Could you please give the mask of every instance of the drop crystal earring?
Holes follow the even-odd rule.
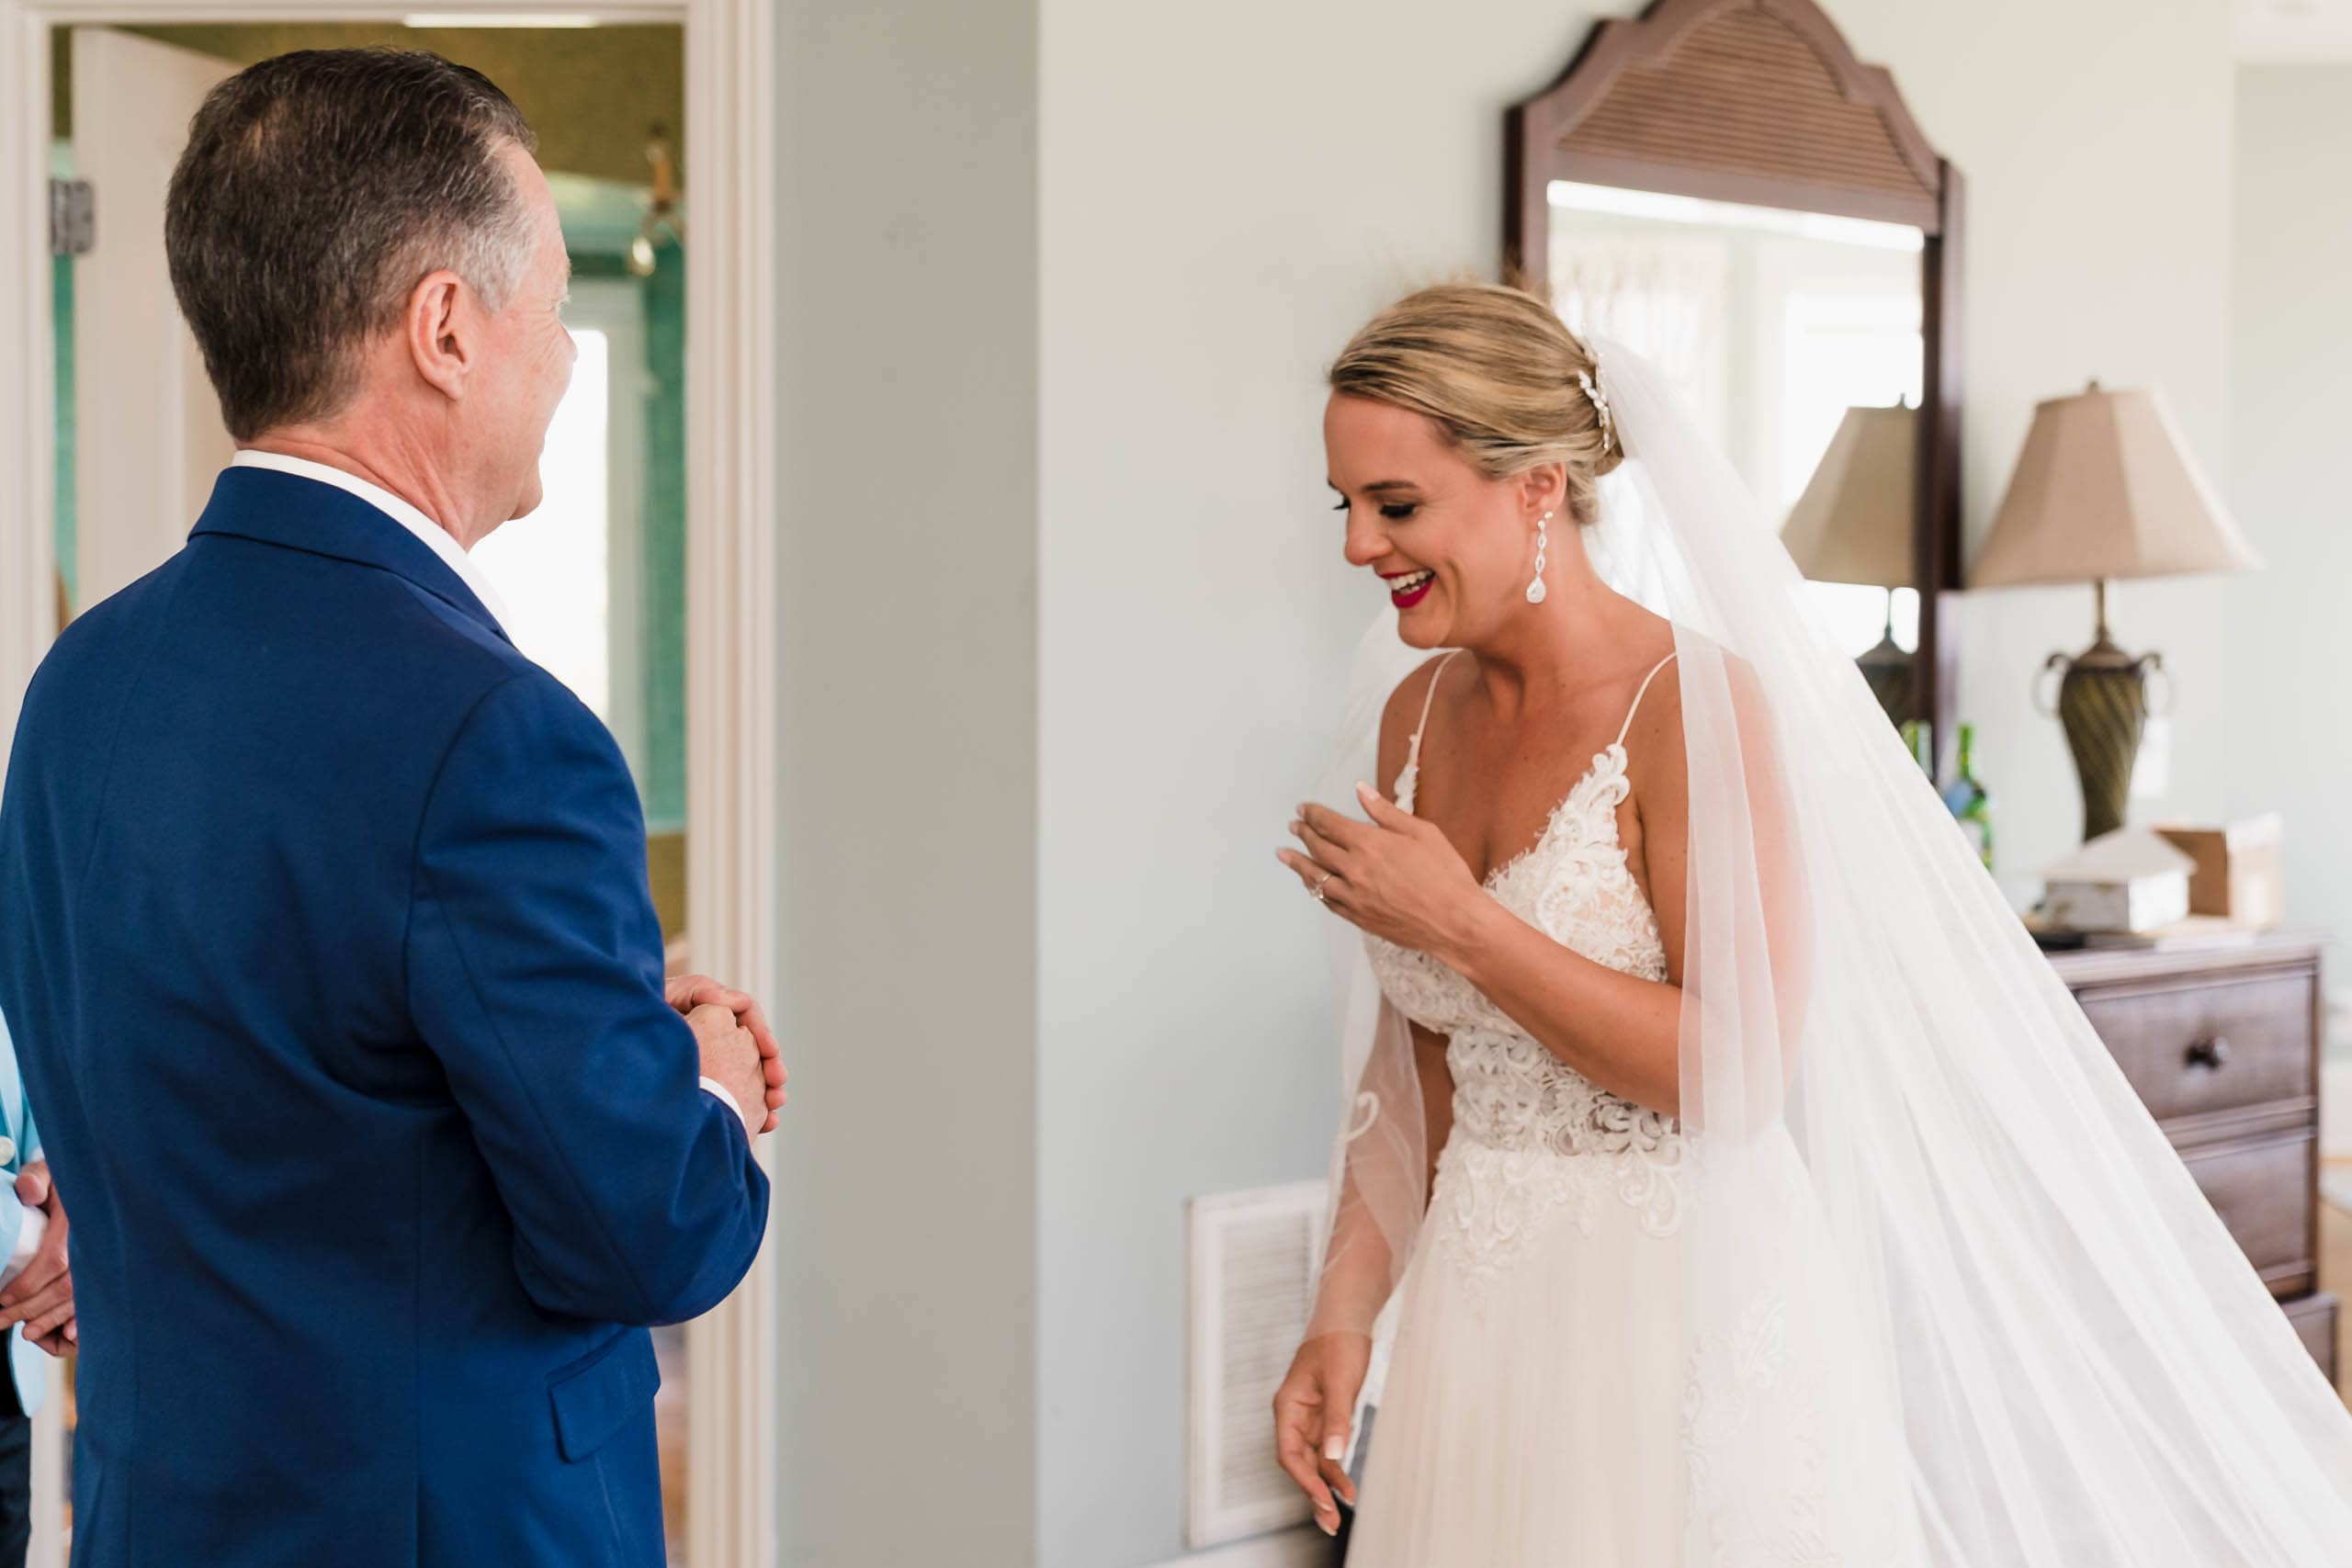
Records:
[[[1554,514],[1548,511],[1538,522],[1538,546],[1533,576],[1526,591],[1525,597],[1530,604],[1541,604],[1545,600],[1547,591],[1544,577],[1548,547],[1548,524]]]

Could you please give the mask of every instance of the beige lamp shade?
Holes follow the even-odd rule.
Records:
[[[1991,531],[1968,579],[1972,587],[2077,582],[2250,569],[2260,565],[2177,433],[2159,396],[2147,389],[2105,391],[2094,381],[2086,392],[2041,402]]]
[[[1906,407],[1849,407],[1812,478],[1783,525],[1781,538],[1804,576],[1813,581],[1894,588],[1913,586],[1916,576],[1914,516],[1917,492],[1917,412]]]

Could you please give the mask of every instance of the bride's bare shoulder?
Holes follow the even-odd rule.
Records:
[[[1379,747],[1380,786],[1384,793],[1393,793],[1394,784],[1408,754],[1411,735],[1423,716],[1438,671],[1450,655],[1441,652],[1423,661],[1396,685],[1385,703],[1381,721]]]
[[[1654,666],[1629,717],[1624,742],[1636,794],[1645,793],[1662,774],[1679,777],[1685,769],[1681,659]],[[1669,653],[1679,654],[1679,647]]]
[[[1634,718],[1627,742],[1638,787],[1643,775],[1680,774],[1687,767],[1684,672],[1701,682],[1693,707],[1702,724],[1728,723],[1743,748],[1768,749],[1774,742],[1778,729],[1764,681],[1751,660],[1687,626],[1675,627],[1676,679],[1654,681]]]
[[[1453,656],[1448,652],[1439,652],[1430,656],[1404,677],[1392,691],[1385,705],[1383,720],[1384,736],[1392,726],[1401,726],[1402,733],[1408,735],[1419,720],[1438,670]]]

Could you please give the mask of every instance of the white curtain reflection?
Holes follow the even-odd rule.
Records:
[[[1921,403],[1923,368],[1918,231],[1902,226],[1563,183],[1553,186],[1550,282],[1554,302],[1572,327],[1625,342],[1668,372],[1690,395],[1710,436],[1726,452],[1769,515],[1784,520],[1809,481],[1849,407]],[[1877,643],[1892,620],[1897,644],[1916,649],[1918,600],[1912,590],[1815,582],[1807,596],[1836,642],[1858,656]],[[1909,529],[1908,517],[1890,517],[1889,526]]]

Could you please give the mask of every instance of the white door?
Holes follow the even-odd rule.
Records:
[[[233,451],[192,336],[180,317],[169,280],[164,243],[164,195],[193,116],[208,91],[235,69],[223,61],[103,28],[77,28],[73,34],[73,138],[76,177],[90,182],[95,193],[95,248],[75,261],[74,309],[78,604],[91,605],[158,566],[180,547]]]

